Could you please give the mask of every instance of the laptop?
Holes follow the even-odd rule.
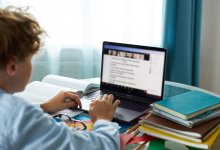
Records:
[[[163,98],[164,78],[167,52],[165,48],[162,48],[145,46],[129,44],[103,41],[102,54],[101,73],[100,82],[100,90],[91,94],[82,97],[81,101],[83,108],[81,109],[88,111],[91,100],[96,99],[106,93],[115,95],[115,99],[119,99],[121,102],[114,115],[114,118],[120,121],[127,122],[131,122],[139,117],[149,111],[151,104]]]

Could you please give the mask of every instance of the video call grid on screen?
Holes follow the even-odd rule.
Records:
[[[138,96],[147,97],[150,95],[160,97],[162,93],[164,66],[165,52],[161,51],[150,50],[150,49],[135,48],[123,46],[104,45],[104,49],[102,77],[102,82],[108,84],[112,85],[113,88],[118,87],[123,93],[123,88],[125,92],[129,91]]]

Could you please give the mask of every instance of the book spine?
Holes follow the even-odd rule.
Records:
[[[176,137],[172,135],[167,134],[169,133],[159,132],[151,128],[146,127],[140,126],[142,127],[139,127],[140,132],[142,132],[151,136],[158,137],[158,138],[166,140],[175,142],[183,144],[189,146],[202,149],[208,149],[210,148],[208,144],[195,142],[188,140],[184,140],[186,139]]]
[[[174,135],[178,137],[190,140],[196,142],[200,142],[201,144],[202,140],[201,139],[196,137],[192,137],[191,135],[186,135],[176,132],[172,131],[168,129],[163,128],[159,128],[155,126],[155,127],[149,124],[147,124],[141,123],[142,126],[147,126],[148,128],[148,126],[154,129],[162,131],[166,133],[168,133],[172,135]]]

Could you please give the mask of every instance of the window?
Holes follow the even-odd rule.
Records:
[[[149,45],[160,46],[162,39],[162,14],[163,0],[82,0],[8,0],[0,3],[2,7],[10,5],[21,6],[31,6],[30,12],[33,13],[42,26],[47,32],[49,36],[47,37],[45,45],[46,52],[45,59],[37,59],[33,63],[34,79],[40,80],[44,75],[35,70],[41,61],[42,63],[42,67],[45,62],[50,69],[46,69],[50,73],[68,76],[78,78],[86,78],[98,76],[100,75],[102,41],[111,41],[145,45]]]

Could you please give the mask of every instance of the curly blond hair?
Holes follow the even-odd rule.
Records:
[[[42,43],[41,39],[45,32],[39,25],[35,18],[29,13],[27,12],[28,8],[29,7],[23,8],[18,8],[10,6],[4,9],[0,9],[0,69],[5,68],[5,67],[7,63],[10,59],[15,58],[19,61],[23,61],[29,56],[36,53],[39,49],[42,44]]]

